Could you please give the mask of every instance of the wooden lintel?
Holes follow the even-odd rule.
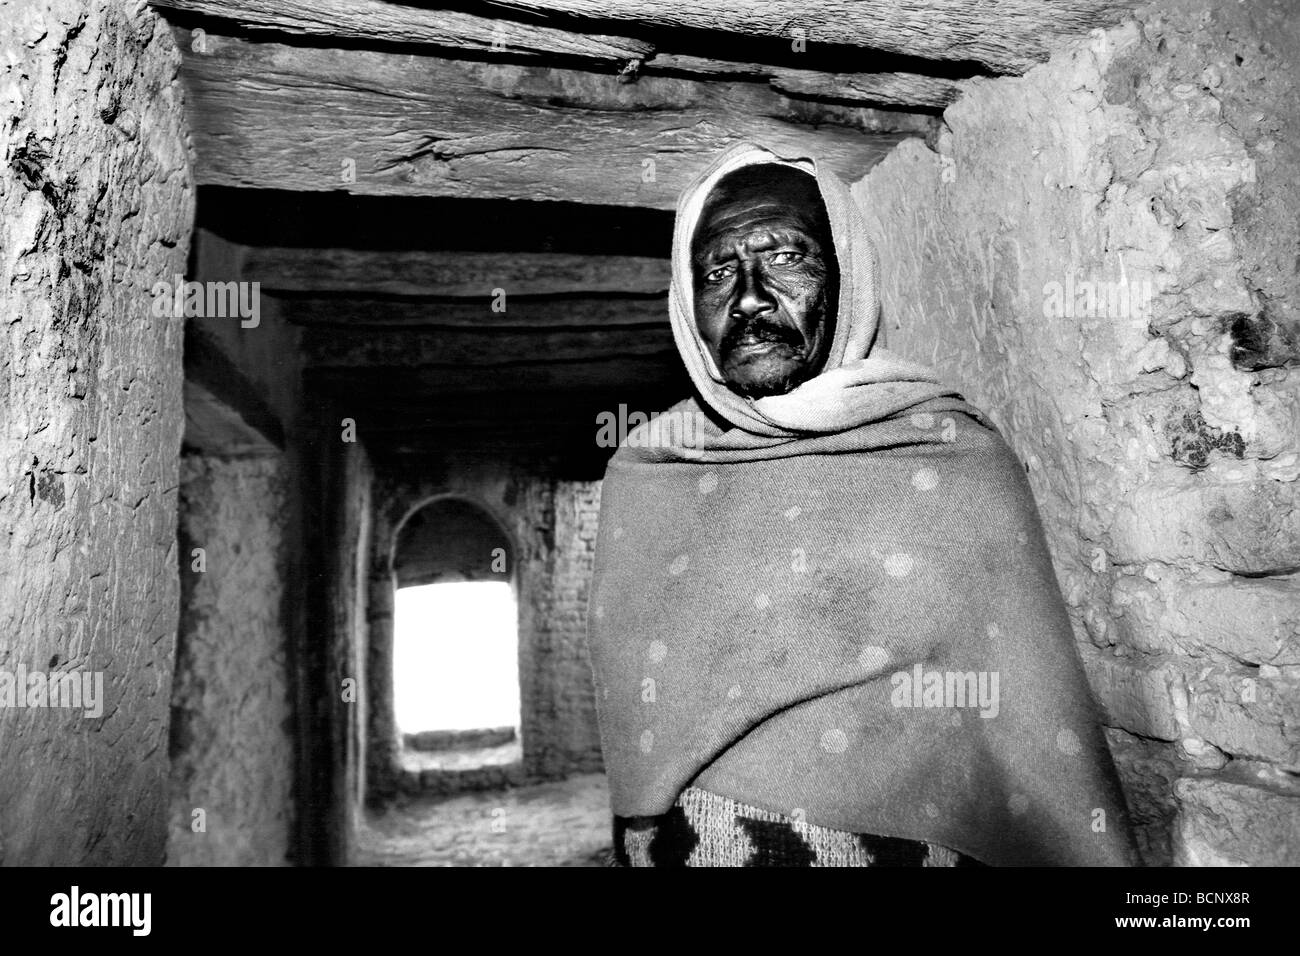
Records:
[[[567,31],[533,23],[520,23],[448,9],[433,9],[378,0],[148,0],[155,7],[225,19],[246,28],[292,34],[400,44],[421,44],[495,54],[570,56],[622,62],[646,57],[654,47],[644,40]]]
[[[666,324],[654,329],[616,327],[601,329],[562,330],[443,329],[439,330],[307,329],[304,335],[304,360],[308,367],[379,369],[445,366],[497,368],[553,362],[577,362],[624,357],[660,357],[677,355],[670,328]]]
[[[675,0],[669,4],[645,0],[478,0],[477,4],[484,12],[505,7],[623,25],[629,30],[648,27],[710,31],[729,36],[784,38],[794,50],[813,58],[819,45],[841,45],[938,60],[977,62],[997,73],[1020,73],[1046,58],[1054,41],[1065,35],[1084,35],[1093,28],[1112,25],[1142,0],[999,0],[995,3],[976,3],[969,0],[750,0],[744,3],[718,3],[707,0]]]
[[[682,360],[675,350],[639,356],[587,357],[566,361],[546,361],[542,359],[503,362],[490,367],[453,364],[441,367],[389,368],[307,368],[303,378],[313,387],[338,396],[345,405],[350,400],[364,405],[368,396],[383,395],[427,396],[440,394],[495,395],[506,381],[515,389],[543,391],[589,390],[596,387],[633,390],[680,379],[682,375]]]
[[[766,81],[778,92],[812,99],[882,104],[935,109],[946,107],[960,95],[962,85],[956,80],[916,73],[890,72],[835,73],[720,60],[689,55],[657,54],[646,62],[643,70],[648,76],[660,73],[708,78],[728,78]]]
[[[739,142],[755,142],[785,156],[815,156],[848,181],[858,180],[905,136],[925,136],[935,126],[932,116],[785,97],[764,84],[650,76],[628,84],[611,75],[510,64],[450,60],[365,50],[317,49],[210,36],[206,54],[186,50],[183,69],[189,100],[199,183],[303,191],[343,191],[362,194],[545,200],[672,209],[682,188],[721,151]],[[455,229],[455,223],[428,223],[430,229]]]
[[[308,295],[276,298],[280,316],[293,324],[318,328],[461,328],[494,329],[588,328],[617,326],[668,327],[667,297],[578,297],[544,298],[506,297],[502,311],[494,310],[492,297],[486,296],[467,300],[411,299],[391,299],[350,296],[329,297]]]
[[[462,297],[499,297],[589,293],[620,293],[653,294],[666,292],[669,282],[669,260],[649,257],[615,256],[586,256],[574,254],[388,250],[383,251],[336,248],[293,248],[248,246],[242,250],[241,279],[260,282],[263,289],[293,292],[364,292],[394,295]]]

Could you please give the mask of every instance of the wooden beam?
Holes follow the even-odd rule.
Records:
[[[452,366],[498,368],[533,362],[577,362],[639,356],[661,357],[678,355],[668,323],[656,329],[628,328],[523,331],[515,329],[382,330],[369,328],[355,330],[313,329],[305,331],[303,343],[305,365],[320,368],[355,368],[372,369]]]
[[[627,414],[661,412],[689,394],[691,385],[683,372],[677,381],[653,388],[609,388],[599,391],[495,392],[490,403],[477,396],[446,395],[435,401],[409,400],[388,395],[360,395],[346,403],[347,415],[356,420],[359,434],[371,454],[429,454],[448,447],[550,448],[570,459],[587,454],[606,457],[614,451],[596,443],[600,432],[599,415],[610,411],[617,418],[622,404]]]
[[[309,368],[304,371],[304,379],[314,387],[338,396],[344,405],[351,399],[364,404],[367,397],[382,394],[416,396],[451,394],[495,395],[505,380],[514,388],[551,391],[603,388],[629,388],[631,383],[640,388],[679,380],[683,376],[680,356],[674,351],[648,355],[554,361],[539,359],[506,362],[490,367],[451,364],[443,367],[393,368]]]
[[[364,194],[555,200],[672,209],[679,191],[722,150],[740,141],[754,141],[784,155],[816,155],[848,181],[857,181],[906,135],[926,135],[936,122],[929,116],[789,99],[759,84],[647,77],[635,83],[620,83],[616,77],[578,71],[461,61],[359,50],[301,48],[223,38],[204,54],[188,51],[183,58],[199,183],[309,191],[340,190]],[[428,223],[430,229],[455,230],[455,223]]]
[[[653,44],[643,40],[566,31],[537,24],[525,24],[453,10],[431,9],[377,0],[149,0],[153,7],[227,19],[247,29],[403,44],[423,44],[497,54],[571,56],[618,62],[643,58],[653,51]]]
[[[333,297],[296,296],[276,299],[280,317],[294,324],[314,327],[365,328],[568,328],[626,326],[645,327],[668,326],[667,296],[647,298],[592,297],[535,299],[507,297],[505,312],[493,312],[490,297],[467,301],[453,301],[361,298],[352,296]]]
[[[330,248],[291,248],[246,246],[243,250],[240,275],[244,281],[259,281],[263,289],[296,292],[364,292],[395,295],[463,297],[490,297],[500,288],[509,296],[591,293],[664,293],[668,288],[670,273],[668,259],[624,256],[586,256],[570,254],[425,251],[383,251]]]
[[[597,430],[597,413],[565,414],[555,410],[544,414],[524,411],[517,417],[499,416],[491,418],[482,417],[448,418],[414,417],[398,412],[378,413],[366,407],[351,408],[347,408],[359,425],[364,424],[368,444],[403,441],[449,433],[470,431],[520,435],[551,434],[559,430],[583,434],[591,441]],[[622,402],[598,410],[613,412],[617,422],[618,404],[623,404],[629,413],[638,412],[645,414],[661,412],[675,403],[672,399],[650,403]],[[676,399],[685,397],[685,392]]]
[[[680,382],[654,388],[538,393],[506,389],[495,393],[492,402],[484,402],[478,397],[444,396],[433,402],[387,395],[363,396],[348,403],[350,411],[365,418],[371,435],[408,435],[425,432],[471,429],[505,429],[528,430],[536,426],[567,425],[594,426],[600,413],[610,411],[618,415],[620,403],[630,412],[661,412],[690,393],[689,381],[683,372]]]
[[[848,45],[937,60],[974,61],[995,72],[1018,73],[1047,58],[1053,41],[1062,36],[1086,34],[1090,29],[1115,23],[1142,0],[999,0],[995,3],[975,3],[970,0],[754,0],[744,3],[718,3],[713,0],[675,0],[669,4],[647,0],[477,0],[483,10],[510,9],[559,14],[634,27],[680,28],[711,31],[734,36],[784,38],[798,51],[801,44],[812,60],[819,45]]]
[[[435,472],[445,465],[448,453],[453,452],[459,456],[513,457],[523,454],[560,464],[569,479],[595,481],[602,479],[608,460],[617,449],[597,447],[583,435],[534,428],[533,432],[474,430],[449,431],[431,435],[412,436],[409,440],[389,440],[382,443],[367,443],[367,450],[372,458],[399,473],[417,474]]]
[[[774,38],[791,43],[791,51],[806,54],[813,69],[819,47],[848,46],[941,61],[974,61],[995,72],[1021,72],[1046,58],[1053,40],[1117,22],[1141,0],[1000,0],[995,4],[976,4],[966,0],[763,0],[742,4],[720,5],[702,0],[655,4],[642,0],[479,0],[483,15],[371,0],[149,0],[155,7],[228,20],[248,29],[386,43],[420,44],[492,54],[574,56],[621,64],[654,56],[657,45],[646,39],[584,31],[584,23],[626,23],[629,32],[680,28],[725,33],[733,44],[737,38]],[[553,12],[565,15],[567,30],[545,25],[542,19]],[[533,23],[502,18],[502,13],[533,16]]]
[[[695,76],[708,78],[727,77],[767,82],[778,92],[815,99],[935,108],[947,107],[962,92],[960,83],[954,80],[914,73],[892,72],[870,73],[835,73],[761,65],[675,54],[657,54],[643,64],[643,75],[667,74]]]
[[[649,40],[591,34],[447,10],[436,10],[371,0],[149,0],[154,7],[225,20],[254,31],[403,44],[422,44],[495,56],[569,56],[609,64],[612,72],[639,63],[643,74],[682,74],[714,78],[721,76],[769,82],[777,90],[810,97],[851,102],[940,107],[955,99],[956,81],[907,73],[833,73],[807,69],[791,69],[661,52]],[[207,37],[198,42],[192,32],[186,48],[193,50],[196,42],[217,44],[220,40]]]

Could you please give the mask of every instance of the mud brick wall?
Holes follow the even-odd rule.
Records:
[[[95,0],[13,0],[0,15],[0,494],[0,669],[104,673],[103,716],[56,708],[0,709],[0,864],[155,864],[163,859],[166,824],[167,723],[178,605],[176,526],[178,454],[183,423],[180,320],[152,315],[153,283],[184,271],[193,213],[193,193],[177,74],[179,58],[167,29],[142,5]]]
[[[539,760],[535,770],[543,775],[556,776],[573,772],[603,769],[595,712],[595,699],[586,642],[589,583],[592,577],[600,501],[600,481],[561,480],[554,485],[555,547],[552,559],[552,589],[544,618],[547,653],[555,665],[547,669],[550,680],[543,683],[543,695],[536,703],[547,718],[550,760]]]
[[[1300,113],[1300,32],[1286,2],[1171,0],[1142,9],[1135,20],[1070,44],[1023,77],[973,81],[947,113],[937,152],[908,140],[855,187],[881,251],[884,312],[889,346],[934,365],[994,418],[1029,470],[1090,679],[1107,712],[1110,736],[1148,862],[1155,864],[1300,864],[1300,439]]]
[[[181,621],[172,701],[171,752],[171,801],[167,859],[169,865],[269,866],[286,864],[291,842],[293,746],[284,599],[287,498],[284,464],[279,456],[231,459],[187,454],[182,460],[180,499]],[[193,549],[202,548],[203,571],[195,570]]]

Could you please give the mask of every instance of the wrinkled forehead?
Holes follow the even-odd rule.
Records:
[[[703,252],[731,229],[760,227],[775,230],[792,229],[802,231],[823,242],[830,240],[830,229],[826,210],[814,176],[788,165],[760,164],[744,167],[723,177],[715,184],[705,201],[692,238],[692,253]]]

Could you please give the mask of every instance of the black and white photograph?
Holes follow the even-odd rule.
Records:
[[[894,887],[900,916],[966,893],[996,919],[1014,911],[1011,890],[1063,896],[1056,934],[1085,919],[1111,939],[1162,927],[1240,940],[1271,923],[1258,891],[1300,864],[1300,2],[1265,0],[0,0],[0,879],[27,886],[23,923],[120,939],[195,932],[167,892],[304,893],[299,908],[344,907],[341,887],[389,887],[413,908],[447,887],[636,897],[623,868],[889,868],[890,876],[780,876],[779,887]],[[604,870],[560,878],[451,876],[469,868]],[[338,872],[319,899],[284,869]],[[980,869],[982,876],[903,873],[929,867]]]

